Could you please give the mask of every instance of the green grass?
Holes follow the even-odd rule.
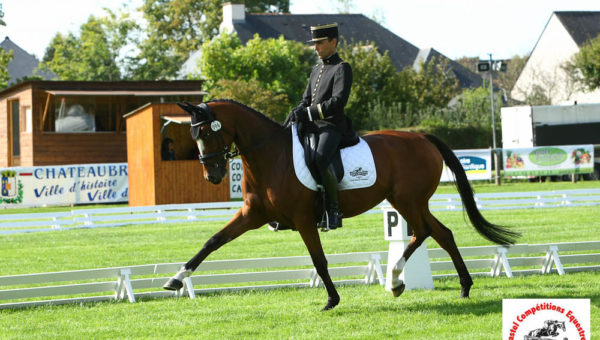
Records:
[[[565,298],[578,297],[591,299],[591,314],[592,334],[598,334],[600,292],[591,283],[600,280],[600,273],[581,273],[577,274],[520,277],[511,279],[503,278],[478,278],[470,299],[458,299],[459,285],[455,279],[437,280],[435,291],[409,291],[395,299],[380,286],[347,286],[338,288],[343,302],[331,312],[318,313],[327,298],[323,289],[286,289],[267,291],[250,291],[198,296],[194,301],[186,298],[146,300],[133,304],[117,302],[69,306],[40,307],[26,310],[14,310],[0,311],[0,338],[7,339],[35,338],[40,339],[124,339],[128,338],[239,339],[495,339],[501,338],[502,298]]]
[[[117,302],[32,308],[23,310],[0,310],[0,339],[25,338],[49,339],[116,338],[263,338],[270,339],[371,338],[378,339],[396,337],[411,339],[498,339],[501,334],[501,306],[503,298],[566,297],[591,298],[592,334],[600,334],[600,291],[596,288],[600,273],[587,272],[562,276],[554,275],[507,278],[476,278],[470,299],[458,299],[460,287],[457,279],[436,280],[434,291],[409,291],[396,300],[380,286],[340,286],[341,304],[329,313],[318,313],[326,301],[325,289],[283,289],[268,291],[249,291],[203,295],[194,300],[185,298],[145,300],[135,304]],[[223,223],[202,223],[147,225],[0,236],[0,275],[8,275],[131,265],[186,261],[200,249],[206,240],[222,227]],[[484,216],[492,222],[511,226],[524,234],[518,243],[540,243],[600,240],[600,215],[598,207],[574,207],[570,208],[484,211]],[[264,228],[251,231],[212,254],[207,260],[308,255],[297,232],[273,233]],[[372,214],[346,219],[344,228],[321,235],[326,254],[338,253],[387,250],[389,243],[383,240],[382,214]],[[438,219],[451,229],[459,247],[491,244],[477,234],[461,212],[435,212]],[[476,192],[557,190],[586,187],[600,187],[600,182],[570,183],[504,183],[499,187],[487,184],[476,185]],[[453,186],[443,184],[437,192],[449,193],[454,191]],[[434,240],[427,240],[428,248],[438,247]]]

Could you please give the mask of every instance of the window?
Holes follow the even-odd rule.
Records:
[[[47,109],[48,115],[44,123],[44,131],[50,132],[67,133],[79,132],[83,133],[109,131],[116,131],[117,123],[117,113],[118,105],[117,101],[110,97],[106,96],[64,96],[56,95],[51,102],[51,106]]]

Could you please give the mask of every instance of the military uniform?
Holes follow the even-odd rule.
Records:
[[[337,52],[328,58],[323,60],[313,67],[308,84],[304,92],[301,102],[293,111],[304,108],[308,108],[312,119],[318,127],[329,126],[335,129],[342,137],[342,146],[351,143],[355,138],[355,133],[353,129],[351,120],[344,114],[344,109],[349,97],[353,79],[351,66],[342,60]]]
[[[349,98],[352,82],[352,70],[350,65],[342,60],[334,49],[335,53],[321,60],[313,69],[310,75],[309,81],[299,105],[292,110],[289,119],[297,121],[313,121],[317,128],[318,139],[315,162],[326,194],[327,208],[326,220],[319,226],[325,230],[338,228],[342,226],[342,216],[339,210],[337,184],[335,173],[330,163],[333,156],[339,147],[351,144],[356,138],[356,134],[353,129],[351,120],[344,113],[344,108]],[[338,38],[338,24],[327,24],[329,25],[315,26],[311,27],[312,43],[326,39]]]

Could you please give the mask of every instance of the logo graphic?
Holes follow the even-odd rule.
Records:
[[[578,339],[585,340],[590,338],[590,299],[503,299],[503,339],[514,340],[573,340]]]
[[[566,333],[565,321],[549,320],[544,321],[544,327],[532,330],[523,338],[526,340],[534,340],[541,339],[549,337],[557,337],[561,331]],[[564,337],[563,339],[569,339]]]
[[[368,175],[368,171],[366,170],[362,170],[362,167],[358,167],[348,173],[353,177],[359,177],[356,179],[359,179]]]
[[[535,150],[529,154],[529,158],[532,163],[537,165],[544,166],[550,166],[557,165],[563,162],[567,159],[567,153],[563,150],[559,148],[547,147],[545,148],[540,148]]]
[[[458,156],[459,160],[464,169],[467,174],[472,173],[486,173],[486,161],[484,158],[473,156]]]
[[[1,176],[2,185],[1,190],[0,203],[22,203],[23,195],[23,186],[20,180],[18,180],[16,176],[17,172],[10,170],[5,170],[0,172]]]

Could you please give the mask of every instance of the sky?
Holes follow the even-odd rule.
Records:
[[[363,14],[368,17],[375,18],[391,31],[419,48],[434,48],[443,54],[453,59],[465,56],[487,58],[492,54],[494,59],[503,59],[518,55],[522,56],[530,53],[534,47],[553,11],[600,11],[600,0],[514,0],[492,1],[455,0],[354,0],[349,12]],[[79,32],[80,25],[84,23],[90,15],[102,16],[104,7],[116,9],[126,6],[133,8],[139,7],[143,0],[0,0],[5,14],[4,19],[6,26],[0,26],[0,40],[7,35],[17,45],[41,59],[47,46],[56,33]],[[338,13],[338,8],[342,7],[337,0],[291,0],[290,13],[295,14]]]

